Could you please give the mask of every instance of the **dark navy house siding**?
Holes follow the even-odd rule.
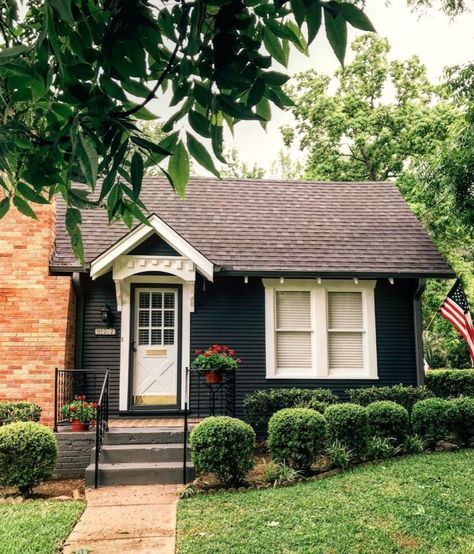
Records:
[[[213,284],[206,283],[204,292],[198,282],[196,294],[196,310],[192,316],[191,335],[192,349],[207,347],[214,342],[231,345],[243,360],[238,373],[236,388],[237,416],[243,416],[242,403],[245,394],[258,389],[284,387],[302,387],[307,388],[328,387],[341,397],[346,389],[369,385],[416,384],[416,366],[413,309],[413,296],[417,286],[417,280],[396,280],[393,286],[386,280],[379,281],[375,290],[376,325],[379,380],[363,380],[265,379],[265,324],[264,289],[261,279],[249,277],[249,284],[244,284],[243,277],[217,277]]]
[[[247,285],[242,277],[216,277],[214,283],[204,282],[200,277],[196,284],[195,311],[191,316],[191,353],[197,348],[205,348],[214,343],[227,344],[235,348],[242,361],[237,377],[236,390],[237,416],[243,416],[242,401],[246,394],[258,389],[282,387],[327,387],[343,397],[345,389],[369,385],[416,384],[416,359],[413,299],[418,283],[416,279],[396,279],[394,285],[390,285],[387,279],[379,280],[375,290],[375,298],[378,368],[379,380],[288,380],[265,379],[265,325],[264,288],[260,278],[250,277]],[[118,411],[120,349],[120,315],[116,310],[115,287],[110,274],[90,283],[85,299],[84,336],[82,367],[92,370],[110,368],[112,376],[111,385],[111,410],[114,415]],[[94,336],[94,327],[101,327],[100,308],[105,303],[111,307],[113,314],[113,326],[117,328],[117,337]],[[191,394],[191,408],[196,410],[196,393]]]

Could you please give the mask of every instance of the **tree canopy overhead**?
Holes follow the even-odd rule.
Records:
[[[27,12],[22,14],[20,2],[7,0],[0,5],[0,99],[2,114],[0,129],[0,185],[5,196],[0,202],[0,216],[7,212],[11,204],[27,215],[35,216],[31,204],[48,202],[56,193],[62,194],[69,207],[65,220],[76,254],[82,258],[80,228],[82,207],[105,204],[110,220],[121,218],[131,227],[134,217],[144,222],[143,205],[139,200],[142,177],[147,167],[157,165],[179,194],[183,196],[189,175],[190,156],[212,173],[218,172],[206,144],[211,143],[214,156],[223,162],[222,141],[224,123],[231,128],[240,120],[257,120],[264,126],[271,116],[271,104],[284,108],[292,103],[282,88],[288,77],[272,68],[274,60],[286,67],[291,45],[304,53],[322,26],[336,55],[343,62],[346,46],[347,24],[366,31],[374,29],[368,18],[353,3],[321,0],[172,0],[152,2],[145,0],[34,0],[27,3]],[[156,97],[163,107],[170,105],[175,112],[161,127],[167,136],[157,143],[143,135],[136,122],[156,118],[146,107]],[[93,191],[100,176],[102,181],[94,201],[89,200],[84,190],[71,187],[75,181],[86,183],[89,191]],[[185,131],[184,122],[188,123],[191,131]]]

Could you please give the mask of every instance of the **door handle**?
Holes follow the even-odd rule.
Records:
[[[131,348],[133,352],[136,352],[137,350],[136,346],[136,342],[137,341],[133,340],[131,342]]]

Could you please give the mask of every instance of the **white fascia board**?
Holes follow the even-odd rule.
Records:
[[[152,214],[149,218],[150,226],[143,224],[139,225],[107,250],[91,262],[90,274],[92,279],[102,276],[110,270],[115,260],[120,256],[127,253],[149,237],[155,232],[159,235],[183,256],[191,260],[195,265],[198,271],[207,279],[212,282],[213,280],[213,263],[209,260],[161,219],[156,214]]]

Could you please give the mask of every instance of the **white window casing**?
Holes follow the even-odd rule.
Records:
[[[374,295],[376,280],[359,280],[357,284],[352,280],[327,280],[285,279],[283,283],[277,279],[263,279],[265,290],[267,379],[378,379],[377,362]]]

